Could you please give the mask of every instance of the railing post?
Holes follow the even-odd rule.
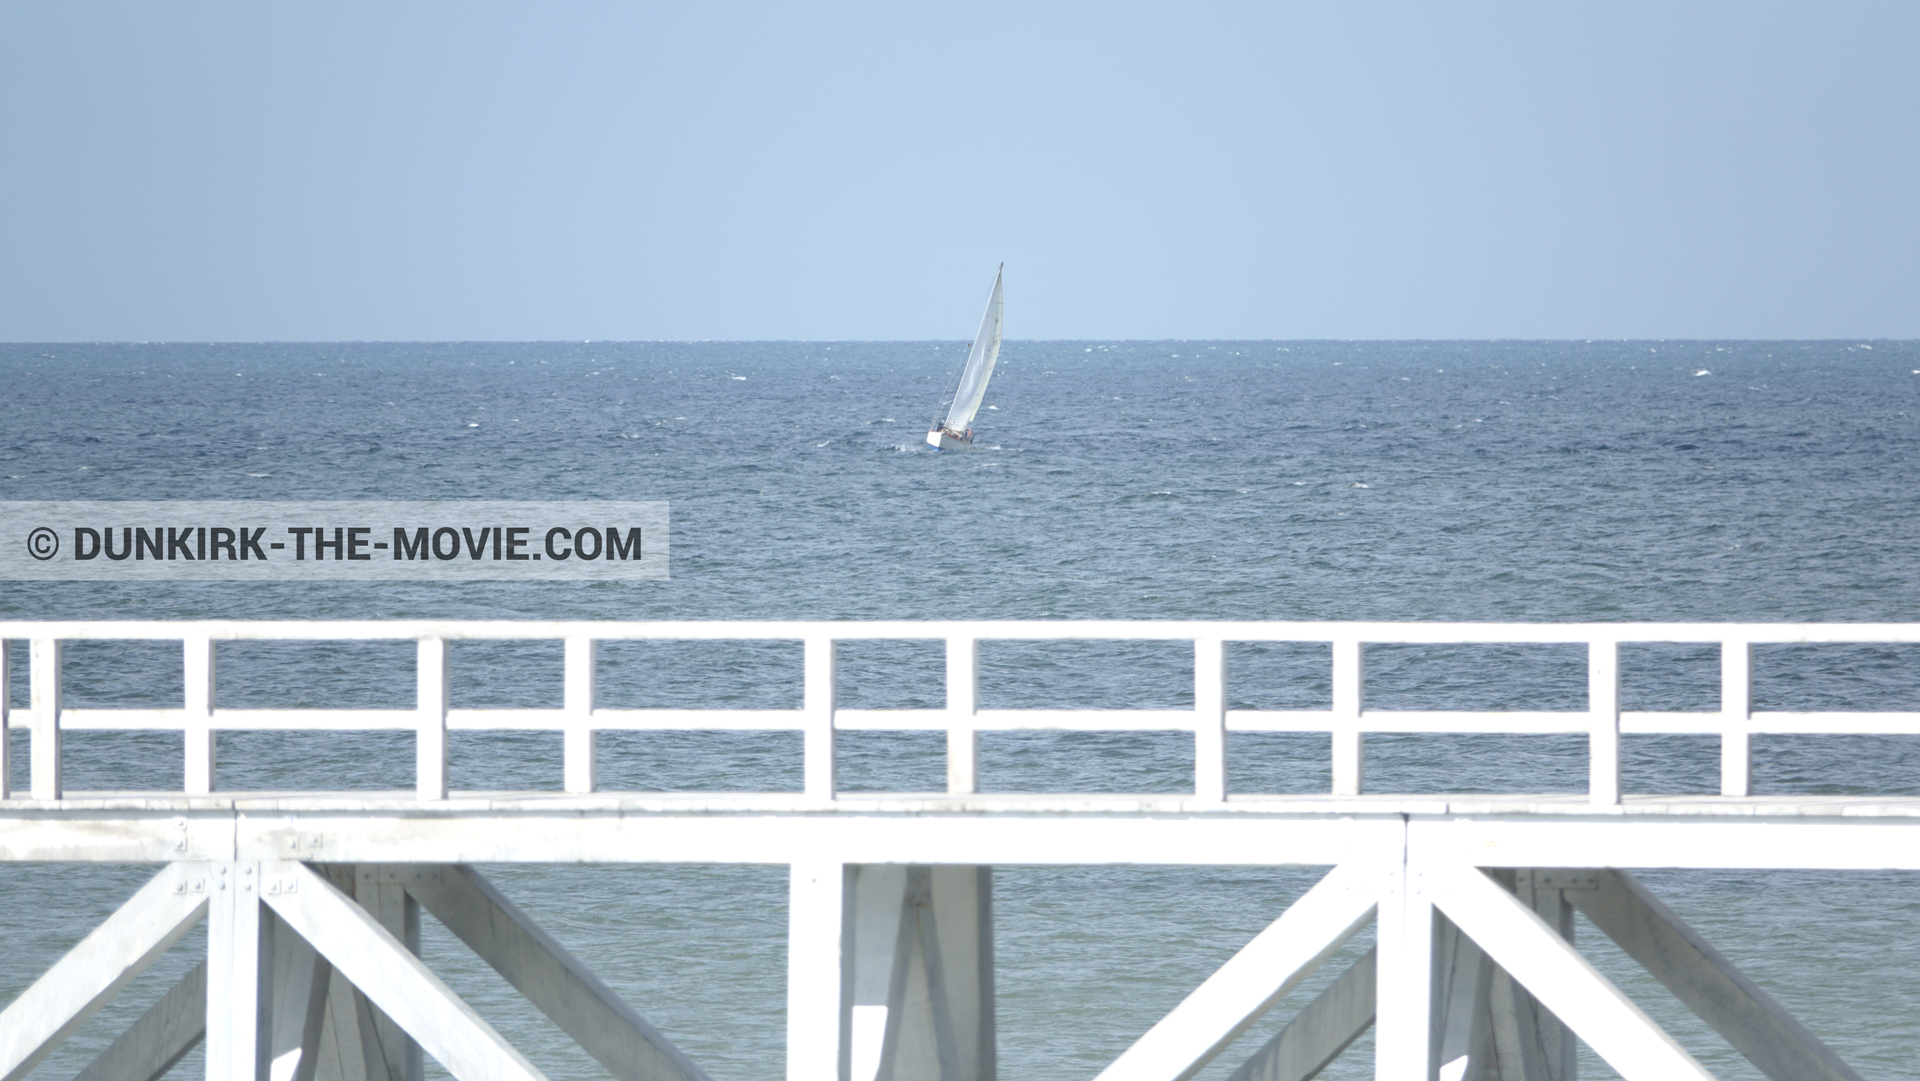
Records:
[[[571,793],[589,793],[594,790],[596,778],[596,733],[592,726],[592,714],[595,707],[597,642],[591,638],[570,637],[565,640],[564,696],[563,707],[567,716],[564,734],[564,791]]]
[[[449,693],[449,656],[447,640],[440,638],[424,638],[418,641],[417,678],[417,793],[421,800],[445,800],[448,795],[448,743],[446,723]]]
[[[830,801],[835,798],[835,735],[834,726],[836,669],[835,665],[836,641],[827,636],[810,635],[804,640],[803,741],[805,795],[812,799]]]
[[[977,708],[978,680],[978,641],[970,635],[955,634],[946,638],[947,758],[948,793],[969,794],[978,792],[978,737],[974,719]]]
[[[1622,796],[1621,765],[1619,642],[1611,640],[1589,640],[1588,686],[1590,739],[1590,801],[1597,805],[1619,805]]]
[[[208,636],[194,636],[183,639],[184,669],[184,792],[189,795],[204,795],[213,792],[215,781],[215,739],[211,722],[216,698],[214,644]]]
[[[31,769],[31,797],[36,800],[59,800],[63,795],[61,741],[61,667],[62,643],[55,639],[36,638],[32,640],[30,649]]]
[[[10,717],[11,713],[10,646],[6,639],[0,637],[0,801],[11,797],[11,774],[12,770]]]
[[[1357,639],[1343,639],[1332,642],[1332,666],[1331,681],[1333,724],[1331,738],[1332,794],[1338,796],[1359,795],[1363,789],[1364,755],[1364,736],[1360,726],[1364,707],[1364,682],[1363,643]]]
[[[1751,720],[1752,662],[1753,645],[1749,641],[1729,639],[1721,642],[1721,795],[1744,797],[1751,795],[1752,739]]]
[[[1195,797],[1199,802],[1225,802],[1227,789],[1227,755],[1225,721],[1225,682],[1226,678],[1224,642],[1217,638],[1197,638],[1194,642]]]

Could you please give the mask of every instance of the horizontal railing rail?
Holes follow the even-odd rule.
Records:
[[[1232,732],[1324,733],[1330,737],[1332,795],[1349,796],[1362,792],[1364,736],[1370,733],[1584,734],[1588,740],[1590,800],[1605,806],[1621,802],[1621,736],[1666,733],[1719,736],[1722,795],[1748,796],[1752,787],[1752,737],[1764,734],[1920,734],[1920,711],[1755,711],[1752,707],[1754,646],[1789,644],[1920,644],[1920,624],[1410,623],[1027,621],[1017,622],[77,621],[0,623],[0,658],[10,640],[29,642],[29,706],[12,710],[9,666],[0,662],[0,726],[30,730],[30,797],[38,801],[63,798],[61,733],[88,730],[174,730],[185,739],[184,794],[215,792],[214,737],[217,730],[408,731],[416,734],[416,790],[423,801],[448,798],[448,732],[517,730],[563,732],[563,789],[576,794],[595,791],[595,733],[620,730],[797,731],[803,734],[804,793],[822,803],[836,800],[834,735],[841,731],[945,731],[949,793],[977,793],[980,731],[1191,731],[1194,745],[1193,801],[1219,804],[1227,798],[1226,736]],[[1379,710],[1366,707],[1365,647],[1375,645],[1509,645],[1575,644],[1586,647],[1586,708],[1565,710]],[[982,641],[1189,642],[1193,651],[1192,707],[1181,709],[980,708],[978,646]],[[596,699],[598,643],[640,641],[786,641],[803,643],[800,707],[787,709],[604,709]],[[220,709],[215,700],[214,643],[225,641],[411,641],[417,644],[415,705],[408,709]],[[68,641],[180,641],[186,688],[182,708],[65,708],[61,688],[61,652]],[[558,708],[459,709],[450,707],[449,642],[479,640],[564,642],[562,705]],[[837,642],[931,640],[945,644],[945,705],[920,709],[840,708],[835,696]],[[1227,709],[1227,643],[1316,643],[1330,646],[1329,709]],[[1623,712],[1620,705],[1620,648],[1626,644],[1709,644],[1720,648],[1719,709]],[[0,797],[10,796],[9,740],[0,740]]]

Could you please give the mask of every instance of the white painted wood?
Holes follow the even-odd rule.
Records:
[[[1334,869],[1228,961],[1098,1075],[1098,1081],[1177,1081],[1194,1076],[1280,998],[1287,994],[1344,944],[1372,915],[1386,880],[1378,866],[1342,864]]]
[[[10,645],[4,638],[0,638],[0,802],[12,797],[11,713],[12,693],[11,686]]]
[[[1751,795],[1752,750],[1751,710],[1753,648],[1750,643],[1734,638],[1721,642],[1721,793],[1728,796],[1743,797]]]
[[[1738,969],[1627,872],[1603,868],[1597,871],[1597,889],[1566,891],[1573,905],[1773,1081],[1861,1081],[1860,1076],[1760,987]]]
[[[850,1081],[879,1081],[892,1078],[904,1002],[906,970],[912,947],[906,942],[912,928],[903,920],[909,868],[903,865],[867,865],[849,869],[852,912],[849,948],[852,970],[848,1060]]]
[[[947,790],[951,793],[973,793],[978,791],[979,758],[976,715],[978,707],[978,641],[962,634],[947,638],[945,665],[946,711],[939,721],[947,730]],[[840,727],[849,727],[847,714],[855,711],[841,711],[836,722]]]
[[[396,868],[408,890],[442,923],[607,1069],[617,1081],[706,1081],[708,1075],[474,869],[464,865],[417,865]]]
[[[326,1005],[316,1069],[316,1081],[405,1081],[388,1077],[386,1057],[380,1048],[374,1009],[343,975],[329,964]],[[345,895],[352,896],[356,888],[357,872],[353,864],[330,864],[314,868]]]
[[[1426,887],[1437,906],[1513,977],[1562,1020],[1628,1081],[1675,1081],[1682,1078],[1711,1081],[1711,1075],[1565,941],[1533,910],[1471,866],[1432,864],[1422,869]],[[1392,1038],[1382,1025],[1382,1044]]]
[[[546,1081],[543,1075],[447,987],[369,913],[312,870],[297,862],[272,865],[271,874],[293,882],[295,888],[267,896],[267,901],[293,929],[310,942],[380,1010],[395,1021],[459,1081]]]
[[[356,866],[353,889],[350,895],[389,934],[416,957],[420,950],[419,904],[404,888],[399,869],[391,866],[363,863]],[[376,1047],[385,1060],[384,1067],[376,1063],[368,1064],[369,1073],[378,1075],[382,1072],[395,1081],[421,1081],[423,1074],[421,1048],[396,1021],[379,1008],[371,1008],[370,1013],[363,1014],[362,1050]],[[372,1032],[370,1036],[363,1030],[371,1017]]]
[[[1449,920],[1442,916],[1435,918],[1432,1043],[1434,1048],[1433,1058],[1440,1081],[1461,1081],[1469,1078],[1479,1081],[1487,1076],[1490,1054],[1489,998],[1493,965],[1479,948]]]
[[[206,965],[204,961],[197,965],[75,1077],[75,1081],[157,1081],[204,1039],[206,1019]]]
[[[1227,678],[1224,643],[1219,638],[1197,638],[1194,643],[1194,693],[1195,793],[1197,799],[1206,802],[1224,802],[1227,794],[1227,754],[1225,716]]]
[[[418,796],[422,800],[445,800],[448,795],[448,742],[446,722],[449,698],[449,660],[447,639],[438,637],[422,637],[417,646],[416,768]]]
[[[184,791],[191,796],[212,793],[215,783],[215,744],[212,726],[212,717],[216,698],[214,645],[209,637],[195,635],[183,639],[184,669],[184,703],[182,724],[184,749]]]
[[[1375,1067],[1376,1081],[1432,1081],[1434,1042],[1433,1037],[1435,926],[1435,910],[1425,869],[1404,862],[1391,868],[1379,900],[1376,927],[1377,971]]]
[[[926,868],[931,913],[937,915],[937,922],[921,922],[921,957],[938,959],[937,969],[929,965],[930,1004],[932,1026],[944,1030],[941,1081],[994,1081],[997,1077],[997,1042],[992,892],[992,868],[984,866],[934,866]],[[905,1047],[924,1046],[916,1035],[923,1015],[910,1008],[903,1022]]]
[[[996,1069],[991,932],[991,870],[983,867],[867,865],[852,870],[850,936],[852,994],[846,1026],[849,1032],[848,1075],[853,1081],[993,1081]]]
[[[819,859],[793,864],[790,871],[788,961],[786,1077],[788,1081],[846,1081],[850,1075],[852,996],[853,986],[852,915],[853,873],[841,862]]]
[[[1375,1012],[1377,950],[1371,948],[1233,1073],[1227,1081],[1311,1081],[1373,1024]]]
[[[1337,796],[1357,796],[1363,791],[1364,771],[1364,741],[1362,716],[1364,708],[1364,642],[1362,638],[1342,636],[1332,642],[1331,679],[1332,704],[1331,755],[1332,793]]]
[[[815,635],[805,638],[804,651],[803,726],[804,790],[809,798],[818,801],[830,801],[834,798],[836,761],[834,731],[834,715],[836,704],[836,641],[831,637]]]
[[[1589,642],[1588,683],[1588,704],[1590,717],[1589,758],[1589,794],[1593,803],[1608,806],[1620,804],[1621,798],[1621,776],[1619,642],[1598,640]]]
[[[269,910],[262,913],[263,930],[272,949],[269,993],[261,1007],[268,1011],[268,1033],[266,1081],[314,1081],[332,967],[322,960],[315,949]],[[280,883],[267,882],[262,886],[270,893],[280,888]]]
[[[260,864],[255,861],[217,861],[211,867],[208,910],[206,1064],[207,1081],[265,1081],[271,1040],[271,1009],[263,1009],[263,999],[270,993],[272,952],[264,937],[260,891]]]
[[[206,912],[208,868],[206,864],[182,862],[166,866],[135,893],[133,897],[64,956],[0,1012],[0,1081],[18,1081],[115,996],[123,987],[189,931]]]
[[[58,800],[63,795],[61,714],[62,708],[61,669],[62,643],[56,638],[34,637],[30,646],[30,708],[31,714],[30,781],[32,798],[36,800]]]
[[[1487,1081],[1574,1081],[1577,1074],[1576,1039],[1563,1022],[1496,964],[1489,990],[1489,1030],[1485,1044],[1480,1048],[1486,1069],[1479,1075]],[[1560,886],[1577,878],[1589,882],[1591,877],[1581,873],[1522,868],[1490,872],[1494,880],[1537,914],[1564,942],[1573,943],[1575,930],[1572,908],[1565,902]]]
[[[573,636],[565,640],[563,711],[566,717],[563,751],[563,789],[570,793],[590,793],[596,787],[596,735],[592,716],[596,707],[597,644],[592,638]]]

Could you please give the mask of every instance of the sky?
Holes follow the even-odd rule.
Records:
[[[971,337],[997,265],[1006,263],[1006,333],[1011,339],[1920,338],[1920,5],[1909,3],[1045,3],[114,3],[11,0],[0,6],[0,340],[921,340]]]

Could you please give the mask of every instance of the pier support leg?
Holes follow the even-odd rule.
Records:
[[[1489,1044],[1485,1051],[1487,1081],[1575,1081],[1577,1041],[1565,1025],[1501,967],[1492,969],[1488,998]],[[1493,879],[1505,887],[1570,945],[1574,939],[1573,909],[1567,901],[1564,885],[1585,885],[1589,877],[1562,871],[1522,869],[1493,871]]]
[[[793,1081],[993,1081],[997,1072],[994,1020],[990,868],[966,866],[846,865],[826,863],[793,867],[790,947],[788,1077]]]
[[[316,1081],[416,1081],[424,1066],[418,1047],[344,976],[332,971],[328,978],[321,1041],[316,1060]],[[333,865],[319,870],[334,887],[360,904],[393,936],[418,954],[418,909],[397,881],[381,883],[377,865]]]

